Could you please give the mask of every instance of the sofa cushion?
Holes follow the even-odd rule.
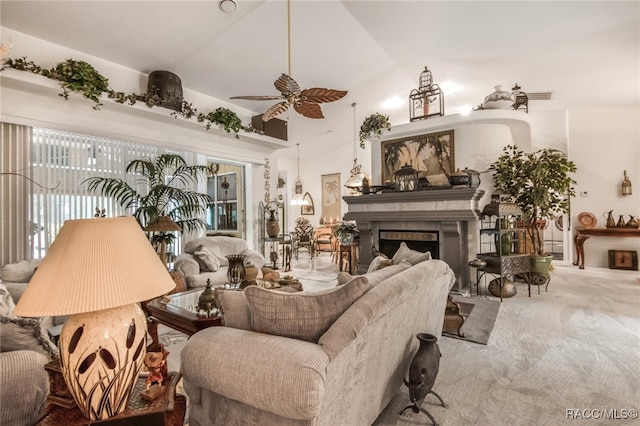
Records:
[[[214,272],[218,270],[220,266],[220,261],[216,256],[211,249],[201,246],[200,245],[199,250],[194,251],[193,255],[200,267],[201,271]]]
[[[11,295],[4,284],[0,282],[0,315],[8,317],[16,317],[13,313],[14,307],[15,309],[15,304]]]
[[[245,295],[245,291],[228,290],[218,289],[218,296],[222,307],[225,326],[235,328],[246,330],[252,330],[251,323],[251,311]]]
[[[1,276],[2,281],[22,283],[26,283],[30,281],[37,267],[40,263],[42,259],[37,259],[35,260],[23,260],[17,263],[7,264],[2,267]]]
[[[317,343],[319,339],[340,315],[356,300],[369,289],[369,282],[365,276],[355,278],[348,283],[342,286],[315,293],[285,293],[272,291],[256,286],[250,286],[243,291],[251,309],[252,326],[255,331]]]
[[[431,260],[431,253],[427,251],[428,252],[422,252],[410,249],[408,247],[404,241],[402,241],[398,249],[394,255],[392,259],[394,264],[399,264],[403,260],[407,260],[411,265],[415,265],[425,260]]]
[[[373,288],[390,277],[399,273],[411,267],[412,266],[408,261],[404,260],[395,266],[395,264],[372,272],[365,275],[370,283],[370,287]],[[340,272],[337,277],[339,286],[344,284],[352,280],[354,276],[352,276],[346,272]]]

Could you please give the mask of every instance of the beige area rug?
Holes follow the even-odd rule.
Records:
[[[638,419],[620,418],[616,420],[592,419],[572,420],[580,415],[622,415],[632,409],[640,409],[640,289],[636,272],[556,266],[548,291],[527,297],[526,285],[521,284],[517,295],[501,304],[491,336],[486,345],[442,337],[438,342],[442,355],[439,373],[434,388],[450,407],[446,409],[440,406],[434,396],[428,395],[422,406],[432,414],[441,426],[479,425],[539,426],[560,425],[639,425]],[[403,417],[398,414],[409,402],[406,386],[402,387],[374,424],[378,426],[431,425],[426,415],[408,410]],[[187,339],[183,334],[161,327],[161,338],[170,352],[169,368],[179,371],[179,353]]]

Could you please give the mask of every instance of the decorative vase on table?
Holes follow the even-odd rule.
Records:
[[[228,284],[229,289],[239,289],[241,284],[245,277],[246,272],[244,262],[246,255],[238,254],[230,255],[224,256],[228,259],[229,263],[227,274]]]
[[[409,389],[409,394],[410,400],[413,404],[404,408],[400,414],[401,414],[410,407],[415,414],[421,411],[427,415],[434,425],[437,424],[435,420],[429,412],[421,407],[424,398],[430,393],[437,397],[443,407],[448,408],[442,399],[436,392],[432,390],[434,384],[439,370],[439,363],[441,355],[437,342],[437,337],[427,333],[419,333],[416,336],[420,343],[419,347],[411,362],[409,372],[409,381],[405,380],[405,384]]]
[[[270,212],[270,216],[267,218],[266,223],[266,230],[268,237],[272,238],[276,238],[279,234],[280,228],[278,220],[275,216],[275,210],[271,208]]]

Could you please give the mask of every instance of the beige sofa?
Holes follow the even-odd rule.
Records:
[[[228,261],[224,256],[235,254],[246,254],[245,265],[251,264],[260,269],[264,264],[264,257],[258,252],[249,248],[247,242],[239,238],[224,236],[199,237],[185,244],[185,253],[177,257],[173,268],[183,273],[188,288],[205,287],[207,280],[211,280],[212,287],[221,286],[227,282]],[[211,262],[207,262],[207,255],[211,258]],[[213,267],[205,267],[212,262]],[[197,255],[204,251],[199,259]]]
[[[375,420],[399,389],[408,373],[410,362],[418,346],[417,333],[425,332],[441,337],[447,295],[455,280],[454,272],[441,260],[425,260],[413,266],[406,261],[366,274],[367,279],[357,278],[331,291],[315,295],[300,293],[272,296],[265,294],[268,290],[248,288],[237,296],[252,300],[249,304],[252,326],[267,332],[259,332],[226,326],[206,329],[192,336],[181,353],[181,365],[185,390],[189,398],[189,426],[262,424],[267,425],[369,425]],[[316,341],[312,334],[306,334],[307,340],[281,336],[289,335],[292,316],[301,315],[300,324],[308,323],[315,314],[309,314],[309,302],[320,298],[321,312],[361,292],[364,280],[365,293],[348,303],[347,307]],[[264,319],[264,306],[256,303],[271,298],[282,307],[293,301],[279,319]],[[268,327],[280,327],[280,336],[274,331]],[[241,325],[234,311],[233,321]],[[334,294],[339,294],[333,300],[326,300]]]

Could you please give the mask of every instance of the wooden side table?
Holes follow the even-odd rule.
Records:
[[[104,420],[92,421],[84,416],[76,406],[72,408],[66,408],[56,404],[48,403],[44,413],[36,424],[42,426],[81,426],[97,424],[102,424],[112,426],[183,426],[186,409],[186,397],[175,393],[176,386],[181,377],[181,373],[170,372],[164,386],[164,394],[151,401],[147,401],[141,397],[141,392],[145,390],[146,384],[146,377],[140,377],[135,385],[132,395],[125,411],[109,419]]]

